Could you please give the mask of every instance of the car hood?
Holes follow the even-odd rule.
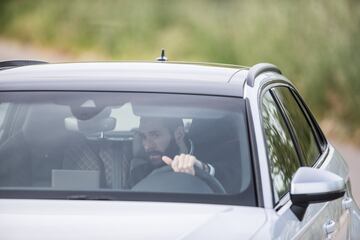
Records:
[[[174,203],[130,202],[102,201],[60,200],[0,200],[0,231],[3,239],[88,239],[181,239],[248,239],[265,223],[266,214],[263,208],[218,205],[202,204]]]

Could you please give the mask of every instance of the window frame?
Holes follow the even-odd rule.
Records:
[[[268,91],[269,93],[273,99],[282,117],[286,127],[290,135],[292,141],[295,147],[295,151],[297,156],[297,158],[300,168],[302,165],[298,150],[299,148],[298,144],[295,140],[294,142],[294,137],[289,127],[290,126],[288,120],[285,116],[283,110],[279,104],[278,99],[274,95],[272,90],[273,86],[274,85],[270,85],[264,89],[263,90],[261,96],[261,101],[259,102],[261,118],[261,125],[263,133],[264,139],[264,146],[266,150],[267,164],[268,162],[269,168],[269,176],[271,176],[271,162],[269,158],[269,154],[267,145],[266,140],[266,135],[264,127],[264,123],[262,115],[263,109],[263,100],[264,96]],[[278,204],[288,195],[289,195],[289,191],[287,191],[284,195],[280,196],[277,202],[275,201],[274,182],[272,178],[270,178],[271,180],[272,201],[274,206]]]
[[[307,123],[308,123],[312,133],[315,139],[319,154],[316,159],[311,166],[307,167],[313,167],[318,160],[322,154],[322,151],[318,138],[315,133],[312,124],[303,108],[296,97],[293,93],[292,89],[290,87],[282,86],[271,88],[275,90],[273,92],[276,97],[286,119],[289,124],[290,131],[293,132],[293,137],[295,140],[296,144],[298,147],[301,164],[301,166],[307,166],[305,161],[305,157],[299,141],[299,137],[297,136],[295,128],[292,123],[292,121],[287,113],[287,111],[284,104],[280,99],[276,91],[276,89],[285,88],[289,91],[291,95],[294,99],[303,115],[304,116]]]
[[[299,106],[304,112],[303,107],[309,115],[306,115],[307,121],[311,120],[309,126],[314,127],[313,131],[316,137],[316,141],[321,141],[317,143],[321,146],[320,148],[320,154],[317,159],[311,167],[315,168],[319,168],[322,164],[324,160],[327,156],[329,152],[329,145],[327,140],[320,127],[306,104],[294,86],[286,79],[273,78],[269,78],[266,82],[259,87],[258,103],[259,113],[262,113],[262,102],[264,94],[269,90],[273,88],[280,87],[288,87],[298,104]],[[287,205],[290,200],[290,193],[289,191],[280,198],[278,202],[275,202],[275,196],[272,179],[270,177],[271,186],[273,207],[275,211],[281,211],[282,207]],[[268,174],[271,176],[270,168],[270,164],[268,156],[268,150],[266,144],[265,133],[264,128],[263,119],[264,118],[260,117],[260,122],[263,133],[263,142],[266,152],[267,162],[269,166],[269,170]],[[296,139],[296,142],[293,140],[299,149],[300,147]],[[304,166],[303,164],[303,160],[301,160],[300,167]],[[289,121],[287,117],[284,121]],[[318,139],[317,134],[320,134]]]
[[[304,166],[304,158],[303,153],[300,146],[297,135],[294,129],[295,129],[293,125],[290,120],[289,116],[286,113],[284,106],[276,93],[276,92],[274,89],[277,87],[274,87],[268,90],[271,91],[274,100],[279,108],[280,111],[286,125],[289,131],[291,137],[294,144],[295,149],[299,159],[300,167],[303,166]]]
[[[322,131],[315,118],[309,108],[304,101],[298,92],[293,88],[289,88],[291,92],[305,116],[310,126],[311,127],[317,141],[317,143],[320,149],[320,155],[326,150],[328,143],[323,132]]]
[[[205,94],[173,93],[164,92],[135,92],[133,93],[146,94],[160,94],[182,95],[212,97],[217,97],[231,99],[238,107],[243,115],[244,121],[247,128],[245,132],[249,145],[249,162],[252,176],[250,181],[252,181],[248,187],[244,192],[232,194],[231,193],[223,194],[197,194],[189,193],[145,192],[127,191],[123,190],[119,191],[109,191],[105,190],[101,191],[93,191],[81,190],[77,191],[67,190],[52,190],[36,188],[36,187],[30,189],[21,187],[6,187],[0,189],[0,199],[34,199],[38,200],[43,199],[72,200],[72,199],[81,200],[107,200],[124,201],[165,202],[188,203],[219,204],[258,207],[259,205],[259,198],[256,185],[257,179],[255,175],[254,156],[252,150],[252,141],[250,135],[252,130],[249,125],[248,106],[245,98],[236,96],[229,96]],[[244,203],[241,199],[244,193],[253,187],[254,196],[254,200],[251,205],[244,205]],[[4,91],[1,93],[12,93],[23,92],[27,93],[44,92],[65,92],[63,91],[50,91],[33,90],[29,91]],[[119,94],[124,93],[130,93],[123,91],[64,91],[67,92],[88,92],[115,93]],[[18,108],[15,106],[12,116],[16,114]],[[240,103],[243,102],[243,109],[240,108]]]

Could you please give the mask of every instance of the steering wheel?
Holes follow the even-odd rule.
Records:
[[[195,176],[199,178],[205,182],[214,192],[215,193],[222,194],[226,194],[226,192],[224,188],[217,178],[214,176],[208,173],[197,167],[195,167]]]
[[[174,172],[172,168],[168,165],[156,169],[143,179],[134,186],[133,185],[132,190],[138,191],[153,192],[168,192],[172,193],[176,192],[187,193],[200,193],[209,194],[213,193],[218,194],[225,194],[226,192],[224,188],[220,182],[214,177],[202,170],[195,167],[195,176],[185,173],[178,172]]]
[[[195,167],[195,176],[197,177],[207,184],[214,193],[221,194],[226,194],[226,192],[224,188],[217,178],[216,177],[211,175],[208,173],[197,167]],[[163,172],[172,172],[175,174],[188,174],[186,173],[182,173],[174,172],[172,168],[169,166],[164,166],[154,171]]]

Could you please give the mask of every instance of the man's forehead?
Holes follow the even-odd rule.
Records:
[[[144,118],[141,118],[140,121],[139,130],[143,132],[146,131],[162,130],[166,129],[166,128],[162,119],[160,118],[153,118],[148,117]]]

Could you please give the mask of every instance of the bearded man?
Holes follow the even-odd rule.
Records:
[[[209,164],[204,163],[197,159],[193,154],[193,145],[190,139],[186,135],[182,119],[174,118],[166,118],[144,117],[140,119],[139,131],[139,135],[144,152],[142,157],[133,159],[131,164],[130,179],[130,185],[133,186],[148,175],[154,170],[166,165],[170,166],[173,171],[183,173],[194,175],[196,174],[196,168],[206,172],[213,176],[215,175],[215,169]]]

